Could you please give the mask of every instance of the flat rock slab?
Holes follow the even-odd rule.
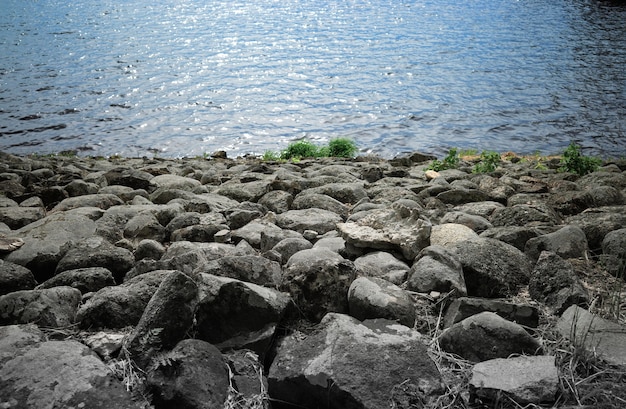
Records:
[[[626,327],[599,317],[580,307],[574,305],[568,308],[563,314],[557,323],[557,328],[562,335],[571,340],[574,345],[584,345],[588,350],[592,351],[611,364],[616,365],[626,365]]]
[[[547,402],[553,402],[559,389],[559,375],[554,356],[520,356],[515,358],[489,360],[474,365],[470,382],[470,390],[472,394],[482,400],[496,400],[502,392],[519,404]]]

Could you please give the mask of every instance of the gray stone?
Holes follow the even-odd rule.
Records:
[[[603,264],[610,273],[616,276],[622,275],[622,277],[626,276],[624,273],[626,270],[626,228],[623,228],[607,233],[602,242],[602,254],[601,259]]]
[[[455,253],[462,266],[468,295],[478,297],[493,298],[513,296],[517,294],[521,286],[528,283],[532,267],[530,261],[526,255],[516,248],[498,240],[478,238],[474,240],[457,243],[450,248]]]
[[[436,198],[447,204],[458,205],[465,204],[471,202],[482,202],[490,200],[490,198],[486,193],[481,190],[475,189],[459,189],[455,188],[440,193],[436,195]]]
[[[569,340],[573,345],[583,347],[588,351],[599,357],[612,365],[626,365],[626,327],[617,323],[603,319],[576,305],[572,305],[563,314],[557,323],[557,328],[560,333]]]
[[[537,260],[542,251],[547,251],[553,252],[563,258],[576,258],[585,257],[588,247],[586,236],[582,229],[574,225],[568,225],[556,231],[534,238],[529,239],[526,243],[524,252],[533,260]]]
[[[159,222],[155,215],[151,213],[139,213],[129,220],[124,227],[124,237],[132,240],[139,241],[145,239],[150,239],[163,242],[166,237],[166,230]]]
[[[295,334],[284,339],[277,348],[277,354],[270,369],[268,379],[271,398],[295,407],[314,409],[322,407],[378,409],[388,407],[403,407],[402,402],[420,402],[426,407],[443,392],[440,376],[434,364],[428,356],[425,346],[418,333],[393,321],[381,320],[369,320],[362,323],[353,318],[340,314],[327,314],[316,331],[306,336]],[[394,391],[387,394],[380,391]]]
[[[561,221],[560,217],[548,205],[542,204],[518,204],[508,207],[496,209],[492,214],[491,218],[491,222],[495,227],[510,226],[529,226],[552,225],[558,225]]]
[[[86,195],[68,198],[63,200],[52,209],[52,212],[56,212],[65,211],[81,207],[97,207],[105,210],[113,206],[122,205],[123,201],[118,196],[111,194],[89,194],[91,195]]]
[[[580,227],[585,234],[590,249],[600,249],[605,236],[610,232],[619,229],[626,228],[626,206],[613,206],[611,207],[605,207],[589,209],[580,214],[571,217],[567,219],[568,224],[572,224]]]
[[[83,294],[91,292],[95,292],[105,287],[115,285],[115,281],[111,271],[103,267],[91,267],[87,268],[68,270],[64,271],[47,280],[38,286],[37,289],[50,288],[61,286],[69,286],[77,289]]]
[[[193,339],[187,339],[180,342],[174,349],[163,356],[149,368],[146,374],[146,388],[153,397],[153,404],[158,408],[179,408],[212,409],[224,407],[229,391],[229,375],[228,368],[219,350],[205,341]]]
[[[160,175],[154,177],[149,180],[149,184],[155,188],[178,189],[188,191],[190,191],[197,187],[201,185],[200,181],[190,178],[176,175],[168,174]]]
[[[541,353],[541,344],[520,326],[507,320],[492,312],[482,312],[465,319],[446,329],[438,338],[439,344],[442,350],[455,354],[474,362],[479,362],[497,358],[506,358],[513,354],[524,354],[533,355]]]
[[[76,289],[69,287],[63,286],[49,289],[33,290],[25,290],[13,292],[0,297],[0,325],[35,323],[39,326],[57,328],[66,327],[74,324],[77,309],[81,299],[81,293]]]
[[[88,183],[81,179],[76,179],[64,186],[64,188],[68,193],[70,197],[73,197],[98,193],[100,187],[94,183]]]
[[[357,258],[354,263],[360,274],[369,277],[380,277],[394,284],[399,285],[405,281],[410,268],[405,262],[401,261],[388,252],[376,251]]]
[[[283,213],[291,209],[291,205],[293,202],[293,195],[287,192],[280,190],[276,190],[268,192],[259,199],[258,203],[263,205],[271,211],[277,214]]]
[[[313,247],[320,248],[325,248],[338,253],[345,256],[346,248],[346,244],[345,240],[341,237],[320,237],[315,243]],[[335,234],[334,231],[329,234]]]
[[[477,397],[483,402],[494,402],[499,401],[503,398],[502,394],[519,404],[534,404],[554,402],[560,389],[559,371],[556,365],[554,356],[522,356],[505,359],[495,359],[478,363],[472,368],[472,376],[470,382],[471,395]]]
[[[285,238],[274,245],[272,249],[280,254],[282,260],[285,264],[291,256],[299,251],[309,249],[314,246],[307,240],[303,238]]]
[[[493,227],[481,233],[479,237],[486,238],[496,239],[511,245],[522,251],[524,251],[526,243],[529,239],[537,237],[550,232],[536,227],[503,226],[505,227]]]
[[[4,223],[12,229],[18,229],[45,217],[46,213],[44,208],[34,207],[0,207],[0,222]]]
[[[260,285],[275,287],[281,282],[282,269],[280,264],[274,261],[269,260],[264,257],[256,255],[224,255],[224,256],[208,262],[195,270],[199,272],[232,278]]]
[[[227,219],[229,228],[233,230],[242,227],[251,221],[261,217],[267,213],[267,209],[263,206],[257,203],[247,202],[243,202],[229,209],[224,212]]]
[[[430,238],[430,244],[444,247],[454,243],[466,240],[471,240],[479,237],[477,233],[469,227],[462,224],[452,223],[441,224],[432,226]]]
[[[440,221],[441,224],[450,223],[454,223],[466,226],[478,234],[494,226],[484,217],[478,215],[474,215],[458,211],[453,211],[445,214],[443,218]],[[484,203],[483,201],[478,203]]]
[[[237,241],[244,240],[254,247],[259,249],[261,245],[261,238],[263,233],[273,232],[274,233],[282,234],[282,229],[271,222],[263,219],[259,220],[254,220],[241,228],[233,231],[232,234],[232,239]],[[281,241],[279,240],[275,242]]]
[[[37,284],[31,270],[17,264],[6,261],[0,260],[0,296],[6,294],[16,291],[23,290],[32,290]]]
[[[315,208],[310,208],[299,210],[290,210],[276,216],[276,224],[280,227],[285,229],[294,230],[300,233],[306,230],[313,230],[321,234],[323,234],[336,229],[337,224],[343,221],[339,215],[332,211]]]
[[[150,181],[154,176],[147,172],[130,168],[119,167],[107,171],[104,175],[109,186],[110,185],[119,185],[129,187],[133,189],[144,189],[146,190],[150,188]]]
[[[327,195],[345,204],[353,204],[368,196],[363,186],[363,182],[357,182],[353,183],[330,183],[320,186],[308,189],[308,193],[314,193]]]
[[[479,216],[484,218],[488,220],[492,214],[496,209],[502,208],[506,207],[504,205],[498,202],[492,201],[486,201],[482,202],[473,202],[460,205],[454,207],[453,210],[455,211],[462,212],[467,214]]]
[[[166,250],[164,246],[159,242],[155,240],[149,239],[145,239],[140,241],[135,251],[134,256],[136,261],[144,259],[149,259],[158,260],[164,255]]]
[[[344,219],[348,216],[349,209],[345,204],[325,194],[312,193],[307,190],[297,195],[293,201],[291,209],[298,210],[312,208],[316,208],[330,211],[339,215]]]
[[[407,283],[407,288],[419,292],[429,293],[435,291],[446,293],[454,290],[454,297],[467,295],[467,290],[463,273],[463,268],[455,253],[441,246],[434,245],[425,248],[419,254],[409,272]]]
[[[454,300],[450,305],[447,310],[443,320],[444,329],[471,316],[484,312],[492,312],[497,314],[507,320],[531,328],[537,328],[539,324],[539,309],[535,306],[499,300],[480,298],[461,297]]]
[[[374,277],[360,277],[353,281],[349,288],[348,295],[348,302],[350,315],[362,321],[368,319],[383,318],[398,322],[408,327],[414,327],[416,312],[411,298],[408,293],[397,286],[383,279]]]
[[[215,191],[215,193],[225,196],[238,202],[248,201],[252,202],[256,202],[270,190],[271,181],[267,180],[257,180],[252,182],[241,183],[238,181],[227,182],[219,186]]]

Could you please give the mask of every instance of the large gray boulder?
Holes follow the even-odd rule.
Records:
[[[12,408],[86,408],[101,409],[112,408],[127,409],[144,407],[141,402],[135,402],[119,380],[114,377],[109,367],[100,360],[88,347],[77,341],[46,341],[44,334],[31,324],[0,327],[0,401],[3,407]]]
[[[0,260],[0,295],[2,295],[21,290],[32,290],[37,284],[33,275],[30,270],[20,265],[6,261]]]
[[[457,258],[462,264],[468,296],[491,298],[506,297],[516,295],[520,287],[528,283],[532,267],[531,263],[527,256],[516,248],[503,242],[493,239],[478,238],[478,239],[456,243],[450,249],[455,253]]]
[[[294,230],[301,233],[307,230],[313,230],[319,234],[323,234],[336,229],[336,224],[343,221],[342,217],[333,211],[316,208],[307,208],[299,210],[290,210],[276,216],[276,224],[280,227],[284,229]]]
[[[502,300],[480,298],[462,297],[454,300],[449,306],[443,320],[443,325],[445,329],[469,317],[486,311],[495,313],[509,321],[531,328],[536,328],[539,324],[539,308],[533,305],[516,303]]]
[[[568,225],[552,233],[550,233],[534,238],[529,239],[526,243],[524,252],[533,260],[537,260],[542,251],[548,251],[553,252],[563,258],[577,258],[584,257],[588,249],[587,239],[584,232],[580,227],[573,225]]]
[[[44,208],[36,207],[20,207],[14,206],[12,207],[0,207],[0,222],[4,223],[12,229],[18,229],[45,217],[46,213]]]
[[[376,409],[388,407],[409,408],[408,402],[420,402],[426,407],[443,392],[439,372],[428,356],[425,345],[417,332],[391,321],[383,320],[369,320],[362,323],[351,317],[340,314],[328,314],[321,322],[317,330],[307,336],[295,334],[284,339],[277,348],[277,354],[270,369],[268,378],[270,397],[289,405],[313,409],[322,407],[335,408],[353,408]]]
[[[113,275],[110,270],[103,267],[89,267],[79,269],[67,270],[60,273],[39,285],[37,289],[51,288],[61,286],[69,286],[77,289],[83,294],[94,292],[106,287],[116,285]]]
[[[55,328],[68,327],[74,323],[78,306],[81,300],[81,293],[76,289],[65,286],[48,289],[34,290],[25,290],[13,292],[0,297],[0,325],[35,323],[40,326]]]
[[[63,200],[52,209],[52,212],[60,212],[83,207],[97,207],[105,210],[113,206],[122,205],[123,201],[118,196],[111,194],[91,194],[82,196],[70,197]]]
[[[455,354],[474,362],[479,362],[497,358],[506,358],[513,354],[523,354],[534,355],[541,352],[541,344],[519,325],[509,321],[492,312],[483,312],[465,319],[453,325],[447,329],[439,336],[438,341],[442,350]]]
[[[362,256],[355,259],[354,263],[360,274],[369,277],[379,277],[398,285],[402,284],[406,279],[410,267],[404,262],[395,257],[390,253],[382,251],[375,251]]]
[[[590,249],[600,249],[605,236],[610,232],[619,229],[626,228],[626,206],[612,206],[610,207],[605,207],[589,209],[577,215],[571,217],[567,219],[567,223],[579,226],[585,234]]]
[[[208,262],[203,266],[197,269],[198,272],[232,278],[257,284],[275,287],[279,285],[281,281],[282,269],[279,263],[257,255],[225,255],[225,256]]]
[[[348,297],[349,310],[350,315],[362,321],[368,319],[383,318],[395,321],[410,328],[414,326],[416,313],[413,301],[407,292],[403,290],[399,287],[381,278],[371,277],[359,277],[353,281],[349,288]]]
[[[617,276],[621,273],[623,278],[626,270],[626,228],[623,228],[607,233],[602,242],[602,254],[601,259],[609,272]]]
[[[410,290],[428,293],[432,291],[436,291],[446,293],[451,291],[455,291],[454,297],[467,295],[467,290],[463,273],[463,268],[455,253],[443,247],[436,245],[432,245],[425,248],[419,253],[408,274],[407,286]]]

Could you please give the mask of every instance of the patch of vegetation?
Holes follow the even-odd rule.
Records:
[[[500,154],[496,152],[492,151],[483,151],[480,156],[480,161],[474,166],[473,171],[475,173],[488,173],[496,171],[497,166],[500,162]]]
[[[319,157],[319,148],[311,142],[306,140],[302,140],[289,144],[286,149],[282,151],[280,155],[281,159],[304,158],[312,158]]]
[[[438,160],[433,160],[431,164],[426,168],[429,170],[439,171],[449,169],[456,169],[459,165],[460,158],[458,152],[456,148],[453,148],[449,150],[448,154],[442,161]]]
[[[602,163],[601,159],[593,157],[585,156],[581,153],[581,146],[572,141],[561,156],[561,167],[558,169],[564,172],[568,172],[575,173],[581,176],[591,173],[597,170]]]
[[[328,156],[332,157],[336,157],[351,158],[355,156],[358,151],[358,149],[355,142],[350,139],[346,138],[337,138],[335,139],[331,139],[328,145]]]
[[[325,146],[318,146],[307,140],[303,140],[291,143],[284,150],[279,153],[267,150],[261,158],[265,161],[290,160],[295,161],[305,158],[333,157],[350,158],[354,157],[358,151],[356,143],[350,139],[346,138],[336,138],[330,140],[329,144]]]

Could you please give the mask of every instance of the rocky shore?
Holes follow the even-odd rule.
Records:
[[[471,162],[462,162],[457,170],[426,171],[431,158],[418,153],[391,160],[375,158],[301,160],[294,162],[264,162],[258,159],[197,158],[176,160],[136,158],[20,157],[0,153],[0,408],[318,408],[623,407],[626,403],[626,337],[622,292],[626,255],[626,162],[606,162],[598,171],[582,176],[557,171],[558,160],[537,161],[507,155],[493,173],[472,173]]]

